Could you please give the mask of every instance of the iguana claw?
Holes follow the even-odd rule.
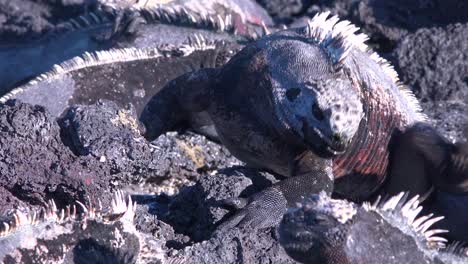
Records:
[[[225,231],[228,229],[236,227],[243,228],[248,227],[256,229],[262,228],[266,228],[278,225],[281,220],[283,215],[287,210],[287,201],[283,194],[276,187],[270,187],[248,198],[234,198],[223,201],[226,205],[232,206],[239,210],[232,216],[218,226],[217,232]]]

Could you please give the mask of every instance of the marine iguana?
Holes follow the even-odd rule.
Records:
[[[0,228],[0,261],[7,263],[91,263],[134,263],[138,261],[142,263],[161,263],[165,256],[161,244],[153,238],[136,230],[133,222],[135,214],[135,204],[120,191],[114,194],[110,210],[103,210],[101,203],[94,205],[77,202],[82,212],[77,214],[76,205],[69,206],[64,209],[58,210],[54,202],[50,201],[41,211],[35,210],[24,212],[16,210],[10,222],[3,222]]]
[[[366,202],[361,206],[342,200],[335,200],[321,193],[307,198],[296,208],[291,208],[284,217],[279,227],[280,241],[288,254],[296,260],[302,263],[452,263],[466,263],[468,257],[462,248],[456,244],[449,250],[444,250],[447,240],[437,235],[449,232],[446,230],[430,228],[444,217],[434,217],[433,214],[418,216],[422,209],[418,195],[408,200],[408,194],[401,193],[383,202],[378,199],[372,204]]]
[[[201,35],[193,35],[190,39],[190,43],[181,45],[162,46],[142,49],[132,48],[115,49],[107,51],[100,51],[93,53],[87,53],[54,66],[52,70],[37,77],[26,84],[18,87],[0,98],[0,102],[4,103],[9,99],[18,99],[33,104],[45,106],[54,115],[58,117],[67,107],[73,104],[93,104],[99,99],[113,100],[121,107],[126,107],[130,102],[134,107],[139,115],[145,104],[165,83],[174,78],[189,71],[207,67],[217,67],[225,63],[241,46],[234,42],[214,41],[207,40]]]
[[[25,79],[31,78],[50,69],[53,65],[64,61],[87,52],[116,48],[124,48],[129,47],[140,48],[157,47],[161,45],[172,45],[189,44],[190,38],[196,34],[204,36],[207,40],[239,40],[243,38],[257,37],[263,26],[249,25],[242,25],[242,30],[238,28],[241,22],[235,21],[231,13],[226,11],[221,15],[211,15],[211,11],[191,11],[183,7],[182,3],[173,6],[165,5],[150,8],[130,9],[126,10],[107,8],[72,19],[57,26],[53,31],[49,32],[40,39],[26,43],[15,43],[11,44],[5,43],[0,45],[0,60],[4,63],[0,63],[0,93],[3,94],[13,87],[24,83]],[[229,10],[226,5],[225,10]]]
[[[222,67],[214,69],[204,69],[184,75],[172,81],[150,100],[140,118],[147,128],[146,137],[151,140],[164,132],[177,126],[179,122],[189,119],[195,113],[207,113],[213,122],[220,140],[236,157],[255,167],[269,170],[287,178],[249,199],[236,199],[226,202],[242,209],[225,226],[252,224],[257,227],[269,226],[279,221],[287,206],[299,201],[304,196],[324,190],[335,195],[359,202],[372,198],[385,183],[386,178],[405,177],[405,181],[395,181],[393,188],[420,195],[430,190],[426,174],[426,160],[417,160],[410,166],[393,166],[399,156],[392,152],[395,145],[400,145],[399,154],[414,150],[415,145],[397,144],[406,137],[404,133],[407,128],[424,129],[425,115],[420,112],[419,104],[411,92],[399,83],[397,74],[387,62],[365,45],[366,35],[354,33],[359,29],[346,21],[341,21],[327,12],[316,15],[305,27],[285,30],[264,37],[248,45]],[[406,172],[412,172],[411,178],[406,177]]]
[[[208,15],[215,17],[218,15],[225,16],[230,15],[233,17],[234,25],[237,31],[242,31],[247,29],[246,26],[251,25],[259,26],[263,24],[269,25],[273,25],[273,20],[268,14],[256,1],[250,0],[166,0],[162,1],[146,0],[141,0],[130,4],[131,7],[139,8],[158,7],[169,7],[175,9],[184,8],[195,13],[205,13]],[[106,6],[121,7],[121,3],[106,2]]]

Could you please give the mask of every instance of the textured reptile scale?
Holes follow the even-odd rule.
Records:
[[[375,192],[384,180],[388,172],[389,160],[389,147],[391,138],[395,128],[400,128],[401,118],[398,111],[390,110],[396,106],[387,104],[381,104],[383,100],[379,100],[373,96],[376,92],[365,92],[363,100],[368,103],[363,105],[366,118],[362,119],[357,135],[353,140],[348,150],[342,155],[334,159],[333,170],[336,179],[338,179],[338,192],[348,198],[355,200],[359,200],[366,199]],[[347,187],[346,190],[341,190],[339,182],[344,182],[351,187]],[[379,92],[384,92],[381,87]]]

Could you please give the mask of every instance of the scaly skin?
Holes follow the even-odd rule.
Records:
[[[54,69],[41,75],[27,83],[14,89],[9,93],[0,98],[0,102],[5,102],[9,99],[18,99],[22,101],[46,107],[53,115],[58,117],[68,107],[73,104],[93,104],[99,99],[112,100],[120,106],[124,107],[131,103],[139,115],[149,99],[163,87],[165,83],[174,78],[189,71],[207,67],[215,67],[224,64],[240,46],[236,42],[210,41],[196,35],[191,40],[190,44],[173,45],[142,49],[128,48],[90,53],[77,57],[54,66]]]
[[[93,23],[82,29],[72,29],[70,34],[87,31],[93,28],[103,28],[104,32],[98,35],[117,49],[86,54],[53,66],[51,71],[46,72],[0,98],[1,103],[13,98],[34,104],[46,106],[54,115],[59,116],[71,103],[84,104],[94,103],[99,99],[113,100],[121,106],[132,103],[139,114],[146,103],[166,82],[186,72],[206,67],[219,67],[239,49],[249,38],[235,34],[232,17],[211,17],[203,13],[193,13],[181,8],[162,8],[156,9],[140,9],[117,19],[117,12],[112,13],[112,23]],[[45,69],[58,58],[49,61],[47,57],[40,61],[40,69]],[[95,17],[102,18],[104,14],[91,14],[79,22],[89,21]],[[10,78],[20,77],[24,72],[20,70]],[[76,24],[74,20],[69,22],[70,27]],[[68,35],[64,33],[58,37]]]
[[[133,223],[135,206],[129,198],[124,197],[123,192],[117,192],[114,197],[111,209],[107,211],[77,202],[84,213],[78,215],[75,205],[59,211],[52,200],[42,211],[33,211],[26,213],[16,212],[12,221],[8,223],[4,222],[0,230],[0,261],[7,263],[129,263],[142,262],[160,263],[165,260],[161,244],[151,238],[137,231]]]
[[[314,19],[308,27],[280,32],[263,38],[242,50],[226,66],[223,61],[212,69],[206,69],[183,75],[172,81],[152,99],[142,117],[148,128],[148,137],[152,138],[199,114],[207,114],[216,128],[217,136],[234,154],[253,166],[270,170],[287,178],[248,199],[233,199],[226,202],[241,209],[233,218],[222,224],[221,228],[249,225],[259,228],[277,224],[287,207],[301,200],[304,196],[324,190],[331,195],[334,179],[337,184],[335,193],[357,200],[368,199],[390,174],[392,140],[403,140],[411,131],[408,127],[417,128],[417,123],[424,120],[411,96],[407,91],[397,86],[395,74],[382,60],[368,52],[361,45],[362,36],[348,36],[354,29],[335,22],[326,21],[323,15]],[[149,57],[160,51],[156,49],[149,52],[140,50],[114,52],[110,61],[105,61],[105,52],[100,60],[87,60],[96,64],[56,72],[31,84],[41,88],[40,82],[48,92],[51,86],[50,82],[69,80],[78,83],[79,89],[97,90],[98,80],[109,83],[131,79],[133,73],[140,72],[143,80],[149,76],[148,72],[155,69],[153,59],[160,56]],[[335,29],[332,37],[323,32],[328,25]],[[158,81],[156,86],[161,87],[160,77],[157,73],[149,83]],[[101,76],[114,71],[118,74],[118,78]],[[138,55],[126,61],[118,55]],[[137,65],[154,65],[143,71]],[[156,91],[160,88],[148,87],[145,91]],[[178,50],[185,54],[183,47],[193,47],[181,45]],[[134,70],[131,74],[125,70],[127,66]],[[94,70],[99,75],[91,79]],[[161,64],[167,72],[166,65],[167,61]],[[83,96],[90,92],[83,90]],[[200,51],[207,47],[202,45]],[[180,75],[182,71],[173,74]]]
[[[249,25],[254,25],[259,26],[263,24],[272,25],[273,21],[266,11],[258,4],[252,0],[162,0],[164,1],[156,0],[143,0],[131,4],[132,7],[139,8],[166,7],[176,9],[183,7],[186,9],[195,13],[200,13],[202,12],[213,17],[219,15],[223,16],[230,15],[233,17],[234,24],[236,31],[241,33],[245,30],[247,30]],[[107,3],[107,5],[118,7],[123,5],[119,4]]]
[[[172,128],[195,113],[206,112],[214,124],[220,140],[235,156],[253,166],[269,170],[287,178],[249,199],[228,200],[242,210],[223,226],[241,226],[248,224],[258,227],[271,226],[278,222],[288,205],[293,205],[304,196],[324,190],[329,193],[357,201],[369,199],[376,193],[390,175],[391,149],[407,128],[425,120],[414,97],[406,88],[399,86],[397,74],[386,61],[370,51],[364,43],[366,36],[353,34],[358,30],[346,21],[337,23],[338,17],[327,18],[328,13],[318,15],[305,27],[278,32],[264,37],[247,46],[221,68],[202,70],[184,75],[170,82],[149,103],[141,118],[147,128],[147,137],[151,139]],[[416,182],[427,176],[420,173],[413,176]],[[425,166],[422,162],[414,166]]]
[[[254,37],[262,27],[255,24],[249,24],[244,20],[235,20],[234,14],[241,15],[240,10],[235,11],[226,3],[222,7],[214,4],[215,0],[207,0],[210,4],[202,6],[192,3],[186,8],[183,1],[155,7],[126,10],[108,8],[73,19],[57,26],[55,30],[49,32],[39,39],[26,43],[0,43],[0,94],[4,94],[12,88],[37,75],[51,69],[53,65],[70,59],[83,53],[114,48],[140,48],[157,47],[163,45],[173,45],[188,44],[191,37],[196,34],[201,35],[210,41],[219,40],[232,40],[236,35]],[[214,11],[209,9],[214,7],[224,10],[221,15],[213,15]],[[258,9],[253,9],[249,16],[254,17]]]
[[[422,216],[416,217],[422,209],[416,197],[407,201],[406,196],[402,193],[382,203],[377,201],[374,205],[365,204],[361,207],[349,202],[331,199],[322,193],[305,199],[299,207],[290,209],[283,219],[280,226],[280,242],[291,257],[302,263],[346,263],[350,264],[371,263],[464,263],[468,260],[463,248],[444,250],[446,240],[437,235],[448,231],[430,228],[435,223],[443,217]]]

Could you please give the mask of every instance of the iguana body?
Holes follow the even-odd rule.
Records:
[[[9,99],[17,99],[34,104],[45,106],[53,115],[58,116],[69,106],[73,104],[91,104],[100,99],[114,100],[119,106],[124,107],[131,103],[136,109],[139,114],[147,102],[165,83],[174,78],[189,71],[207,67],[215,67],[223,64],[238,49],[236,43],[210,42],[202,37],[194,36],[192,44],[140,49],[130,48],[88,53],[55,66],[52,70],[41,75],[22,86],[16,88],[2,97],[0,101],[4,102]]]
[[[280,241],[290,256],[302,263],[347,263],[351,264],[364,263],[466,263],[468,255],[463,256],[462,249],[444,251],[446,240],[438,235],[448,232],[447,230],[434,229],[432,226],[443,218],[430,215],[418,216],[422,209],[418,201],[419,197],[407,200],[407,196],[402,193],[382,203],[378,201],[372,205],[366,202],[362,207],[346,201],[331,199],[323,194],[310,196],[297,208],[293,208],[285,215],[280,226]]]
[[[396,74],[384,60],[366,49],[364,35],[354,35],[356,28],[344,22],[337,23],[337,17],[326,19],[326,14],[315,17],[307,27],[280,32],[266,37],[248,46],[238,54],[225,67],[220,67],[243,45],[240,39],[226,34],[210,33],[223,40],[211,42],[202,37],[190,35],[191,30],[186,30],[190,45],[181,44],[151,49],[128,49],[97,53],[63,63],[54,70],[13,91],[2,99],[14,98],[47,106],[57,117],[71,103],[92,103],[100,98],[114,100],[122,106],[130,102],[135,105],[139,114],[152,95],[158,92],[166,82],[185,73],[202,68],[214,68],[184,75],[171,82],[151,101],[142,117],[147,126],[149,136],[153,137],[185,121],[195,122],[194,127],[205,134],[219,138],[235,155],[253,166],[269,170],[286,177],[295,175],[274,188],[261,200],[275,196],[273,204],[281,204],[272,222],[278,221],[287,203],[292,204],[304,195],[325,189],[330,193],[335,180],[335,195],[361,201],[370,198],[389,177],[385,190],[390,193],[409,190],[413,194],[422,194],[429,190],[431,182],[427,180],[424,160],[417,160],[411,167],[394,165],[406,160],[404,155],[391,159],[391,146],[407,137],[405,129],[424,119],[414,98],[405,88],[398,86]],[[412,153],[421,146],[402,144],[397,153]],[[137,36],[130,44],[140,43],[144,46],[152,42]],[[406,177],[408,171],[414,176],[410,179]],[[332,166],[328,158],[334,157]],[[241,201],[241,207],[249,202]],[[312,60],[316,63],[306,67]],[[390,170],[391,165],[399,170]],[[144,24],[139,30],[146,30]],[[344,151],[343,155],[335,155]]]
[[[110,210],[105,211],[101,208],[78,203],[82,213],[77,213],[76,205],[70,206],[65,209],[58,210],[53,201],[40,211],[36,210],[24,213],[19,211],[14,213],[12,221],[2,223],[0,230],[0,261],[7,263],[128,263],[142,262],[161,263],[164,259],[164,252],[161,244],[136,230],[133,222],[135,214],[135,205],[130,198],[126,199],[121,192],[117,192],[114,196]]]
[[[336,18],[326,19],[326,15],[318,15],[308,27],[283,31],[263,38],[245,48],[225,65],[226,60],[242,46],[236,40],[225,43],[192,37],[190,44],[146,49],[128,49],[85,55],[86,60],[75,59],[64,63],[53,71],[16,90],[7,96],[49,106],[57,117],[69,104],[90,102],[102,98],[115,100],[122,105],[131,101],[140,112],[151,96],[170,80],[176,77],[152,99],[142,117],[148,128],[148,137],[154,137],[186,121],[208,116],[207,121],[216,127],[215,134],[235,155],[253,166],[272,171],[285,177],[281,182],[247,199],[235,199],[228,202],[242,210],[221,227],[249,225],[264,227],[277,224],[287,207],[301,200],[303,196],[323,190],[356,200],[368,200],[389,177],[405,175],[405,168],[396,173],[389,168],[397,159],[391,157],[391,146],[409,134],[405,130],[424,119],[412,95],[396,84],[396,75],[383,60],[368,51],[362,35],[353,35],[355,28],[346,24],[338,23]],[[407,181],[391,184],[392,190],[405,189]],[[417,182],[425,173],[417,172],[411,182]],[[424,191],[429,187],[416,185],[416,192]],[[55,87],[60,93],[52,92]],[[192,72],[201,68],[211,68]]]
[[[398,85],[397,75],[388,63],[370,50],[364,43],[367,37],[361,34],[356,35],[357,28],[346,21],[339,22],[337,17],[328,18],[328,12],[313,18],[306,27],[282,31],[265,37],[247,46],[221,68],[203,70],[182,76],[171,82],[151,100],[141,117],[147,128],[147,137],[151,139],[172,128],[195,113],[207,112],[215,126],[221,141],[235,156],[253,166],[269,170],[288,178],[248,200],[230,201],[238,207],[244,207],[230,224],[237,222],[259,224],[277,222],[286,208],[286,204],[292,205],[304,196],[324,189],[331,193],[334,180],[334,194],[357,201],[369,199],[383,185],[385,178],[390,177],[391,147],[406,128],[425,120],[413,95],[405,88]],[[412,180],[416,181],[426,176],[420,171]],[[263,207],[275,208],[273,214]],[[404,191],[406,186],[396,186]]]
[[[114,47],[115,49],[84,54],[56,65],[52,64],[65,58],[61,55],[69,53],[45,52],[41,49],[33,48],[46,57],[38,59],[39,64],[32,64],[31,68],[26,68],[6,77],[17,81],[28,75],[41,72],[49,68],[53,69],[16,88],[2,97],[0,101],[4,102],[9,99],[19,99],[26,102],[47,106],[54,115],[60,115],[66,107],[74,103],[90,104],[99,99],[108,99],[116,101],[122,107],[131,102],[139,113],[150,98],[167,82],[184,73],[206,67],[218,67],[227,61],[250,37],[236,35],[231,15],[213,17],[203,13],[192,13],[180,7],[175,9],[163,7],[156,9],[140,9],[117,21],[117,10],[112,13],[91,14],[81,19],[69,21],[68,25],[70,32],[63,33],[46,42],[57,46],[61,38],[65,41],[78,33],[84,42],[100,43],[101,47]],[[70,55],[87,51],[88,43],[82,47],[76,43],[77,50],[69,49]],[[89,24],[83,28],[77,28],[77,22]],[[25,63],[30,60],[19,56],[20,63]],[[98,23],[97,20],[107,16],[111,17]],[[26,57],[35,56],[26,51]],[[100,36],[105,39],[95,40]],[[112,33],[116,30],[124,32]],[[52,54],[60,54],[55,58]],[[21,50],[17,54],[24,54]]]
[[[213,15],[209,8],[214,8],[214,4],[205,7],[205,13],[201,10],[195,11],[185,8],[182,3],[171,5],[164,5],[151,8],[146,8],[127,10],[107,8],[103,10],[87,14],[58,25],[53,31],[47,33],[39,39],[26,43],[6,43],[0,44],[0,58],[3,62],[0,66],[0,93],[3,94],[24,81],[48,70],[55,64],[62,62],[84,53],[113,48],[119,48],[130,47],[139,48],[158,47],[162,45],[173,45],[188,44],[193,35],[198,34],[209,40],[232,39],[235,35],[250,36],[255,36],[260,26],[253,24],[244,24],[245,20],[234,20],[233,12],[229,12],[228,5],[224,5],[222,15]],[[197,5],[197,10],[202,7]],[[238,27],[242,26],[242,30]]]
[[[204,13],[212,17],[220,16],[223,17],[229,15],[233,17],[234,25],[237,31],[240,32],[247,29],[248,25],[255,25],[259,26],[263,24],[272,25],[273,21],[266,11],[258,4],[254,1],[250,0],[162,0],[164,1],[156,0],[147,0],[143,1],[139,1],[132,3],[128,6],[139,8],[168,7],[174,9],[184,8],[195,13]],[[125,2],[120,4],[118,0],[113,3],[110,1],[106,2],[106,5],[117,7],[125,6]]]

